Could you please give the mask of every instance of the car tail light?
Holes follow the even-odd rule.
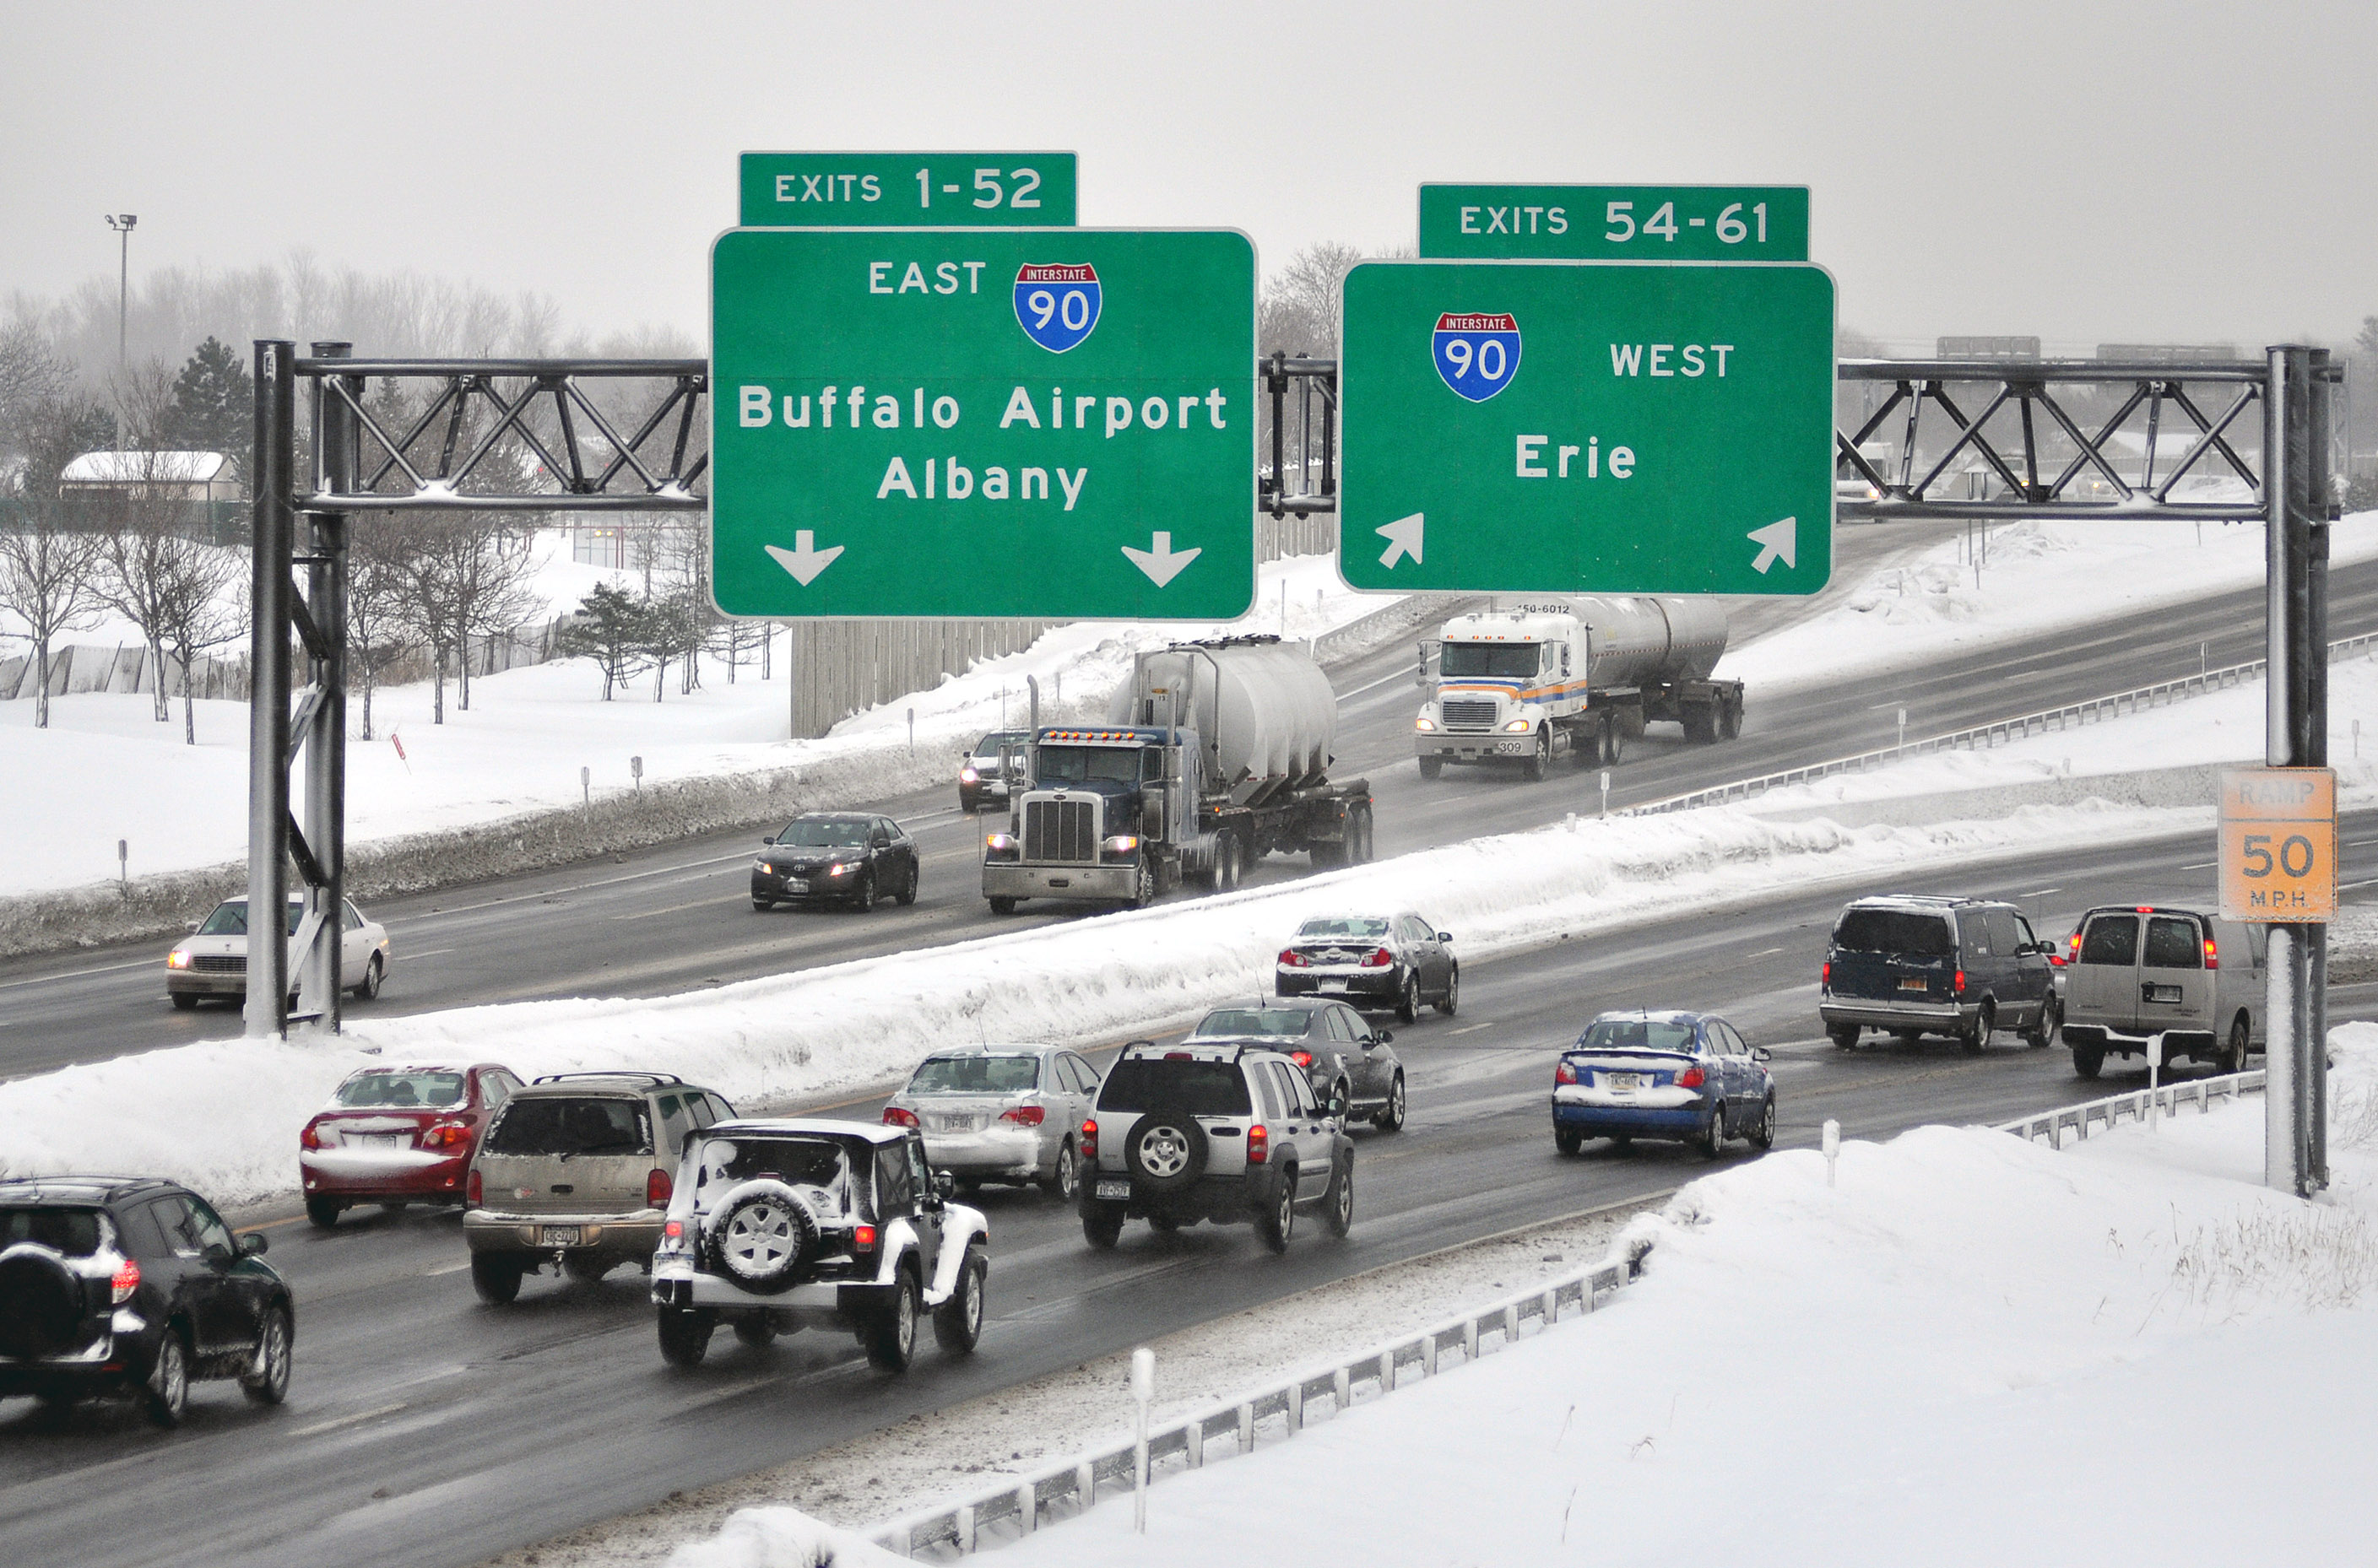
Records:
[[[1964,971],[1960,969],[1954,972],[1954,991],[1961,996],[1966,987],[1966,976]]]
[[[141,1274],[137,1261],[126,1258],[114,1272],[111,1278],[113,1304],[120,1305],[130,1299],[139,1286]]]
[[[1268,1133],[1267,1126],[1256,1122],[1249,1127],[1246,1141],[1246,1162],[1250,1165],[1262,1165],[1267,1162]]]
[[[859,1225],[855,1227],[852,1236],[852,1247],[855,1251],[871,1251],[876,1249],[878,1242],[878,1232],[876,1227],[871,1225]]]
[[[915,1112],[896,1106],[888,1106],[882,1111],[881,1121],[883,1125],[913,1128],[919,1126],[919,1119]]]
[[[1099,1152],[1099,1129],[1095,1119],[1086,1119],[1081,1126],[1078,1137],[1079,1156],[1085,1160],[1095,1160]]]
[[[1290,1053],[1290,1059],[1301,1068],[1309,1068],[1313,1059],[1313,1054],[1307,1050],[1299,1049]]]
[[[429,1126],[421,1132],[420,1143],[424,1148],[462,1148],[469,1143],[472,1129],[466,1121],[439,1121]]]
[[[320,1122],[317,1119],[306,1124],[301,1131],[300,1138],[301,1147],[310,1150],[318,1150],[325,1147],[319,1130]]]
[[[669,1202],[672,1191],[672,1182],[669,1174],[665,1169],[654,1168],[649,1172],[645,1187],[645,1203],[647,1207],[663,1207]]]
[[[1026,1105],[1014,1107],[1003,1113],[998,1119],[1024,1127],[1037,1127],[1042,1124],[1045,1117],[1045,1111],[1042,1107],[1035,1105]]]
[[[466,1185],[466,1201],[469,1205],[475,1207],[483,1204],[483,1188],[481,1172],[474,1167],[468,1174]]]
[[[2216,944],[2214,938],[2207,936],[2204,940],[2204,967],[2208,970],[2218,970],[2218,962]]]
[[[1703,1086],[1706,1081],[1702,1068],[1697,1064],[1687,1069],[1675,1078],[1676,1086],[1696,1089]]]
[[[1389,967],[1394,962],[1394,957],[1388,949],[1382,947],[1375,950],[1361,961],[1361,967]]]
[[[1563,1060],[1556,1065],[1555,1080],[1556,1084],[1575,1084],[1579,1082],[1577,1070],[1569,1061]]]
[[[1278,960],[1278,964],[1282,967],[1310,967],[1310,961],[1303,955],[1292,948],[1280,951]]]

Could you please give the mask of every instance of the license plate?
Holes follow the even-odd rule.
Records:
[[[1643,1087],[1644,1074],[1630,1072],[1615,1072],[1603,1075],[1605,1088],[1615,1091],[1633,1092]]]
[[[1102,1201],[1127,1200],[1131,1194],[1130,1181],[1126,1179],[1101,1179],[1096,1182],[1096,1197]]]
[[[787,892],[794,893],[805,893],[810,890],[807,880],[788,878],[784,881]]]
[[[1324,978],[1318,981],[1318,990],[1327,993],[1342,993],[1346,991],[1348,983],[1343,979]]]
[[[2181,986],[2150,985],[2146,988],[2146,1000],[2151,1003],[2180,1004],[2183,999]]]
[[[575,1226],[549,1227],[540,1227],[540,1244],[544,1246],[573,1246],[580,1242],[581,1227]]]
[[[1902,992],[1926,993],[1929,987],[1928,979],[1922,977],[1902,977],[1898,983],[1898,987]]]

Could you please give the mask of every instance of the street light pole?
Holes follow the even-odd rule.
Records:
[[[104,214],[106,223],[121,236],[119,294],[119,367],[123,366],[126,358],[126,321],[128,293],[128,242],[130,233],[137,224],[137,214]]]

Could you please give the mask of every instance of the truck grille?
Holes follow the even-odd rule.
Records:
[[[1099,803],[1096,799],[1029,800],[1025,808],[1022,853],[1026,859],[1041,862],[1093,863],[1096,859]]]
[[[192,958],[192,968],[198,972],[227,974],[245,974],[246,961],[244,955],[199,954]]]
[[[1493,699],[1447,699],[1440,704],[1443,719],[1447,728],[1490,729],[1495,721],[1496,704]]]

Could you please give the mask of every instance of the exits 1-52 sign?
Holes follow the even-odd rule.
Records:
[[[2336,788],[2334,772],[2324,768],[2227,770],[2222,773],[2218,857],[2220,913],[2228,919],[2270,924],[2324,923],[2334,919],[2337,903]]]

